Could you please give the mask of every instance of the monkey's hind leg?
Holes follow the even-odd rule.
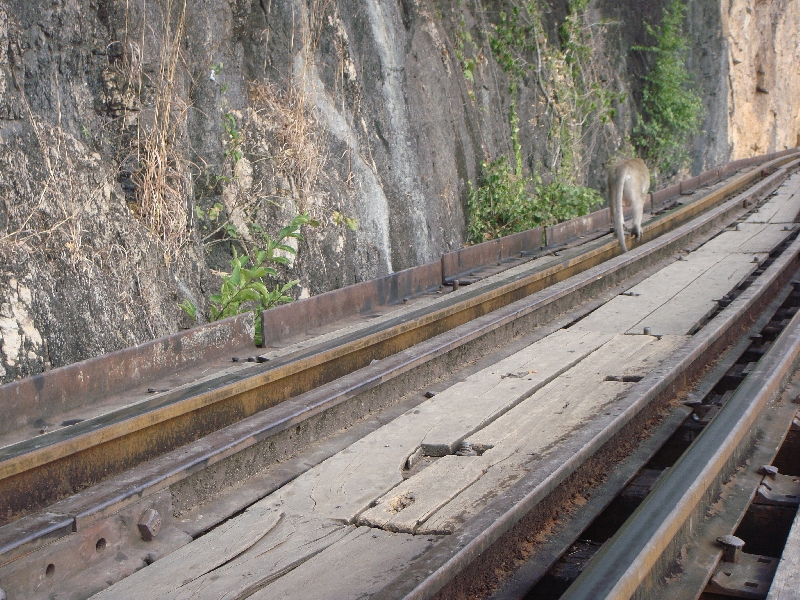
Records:
[[[636,238],[637,241],[641,239],[643,233],[641,223],[642,223],[644,206],[644,201],[633,201],[633,234]]]

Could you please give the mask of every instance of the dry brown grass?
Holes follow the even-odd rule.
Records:
[[[189,105],[176,91],[176,76],[181,57],[180,45],[184,30],[187,0],[183,0],[177,24],[172,21],[173,5],[172,0],[166,0],[164,9],[163,42],[161,46],[160,65],[156,80],[151,82],[154,88],[154,97],[151,122],[143,125],[144,115],[139,119],[139,131],[136,143],[138,170],[132,177],[136,187],[136,198],[139,215],[150,230],[163,243],[165,262],[175,259],[189,238],[187,198],[190,194],[190,183],[187,178],[189,164],[178,145],[181,130],[187,118]]]
[[[250,85],[250,96],[257,113],[272,123],[275,142],[270,158],[279,172],[289,179],[294,189],[301,210],[306,208],[305,202],[311,194],[326,161],[324,150],[325,144],[324,130],[319,126],[311,108],[308,93],[298,85],[290,85],[286,91],[278,90],[271,82],[257,81]]]

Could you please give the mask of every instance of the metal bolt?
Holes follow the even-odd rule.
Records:
[[[743,540],[733,535],[726,535],[717,538],[717,542],[723,547],[722,561],[732,563],[737,563],[743,547],[745,543]]]
[[[758,257],[759,256],[754,256],[752,262],[757,263],[761,262],[760,261]]]
[[[649,327],[644,327],[643,332],[644,335],[651,335],[651,328]]]
[[[455,454],[458,456],[477,456],[477,452],[473,448],[470,442],[466,441],[463,441],[459,449]]]
[[[453,288],[453,291],[457,291],[459,288],[459,281],[458,279],[454,279],[452,284]]]
[[[161,516],[157,510],[150,508],[143,513],[138,525],[141,536],[144,541],[152,541],[158,534],[162,526],[162,520]]]
[[[739,231],[741,230],[740,225],[739,223],[736,223],[735,227],[735,231]]]
[[[770,465],[762,465],[757,472],[764,475],[771,479],[775,480],[778,473],[778,469],[774,466]]]

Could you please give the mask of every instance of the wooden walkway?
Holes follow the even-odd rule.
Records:
[[[344,449],[214,530],[102,592],[93,598],[184,599],[364,598],[381,590],[402,574],[405,565],[434,546],[440,536],[457,534],[459,527],[531,470],[563,441],[601,414],[616,410],[614,405],[632,386],[683,345],[717,307],[716,301],[738,286],[787,237],[800,207],[800,176],[794,174],[757,213],[633,287],[568,328],[562,329],[456,384]]]

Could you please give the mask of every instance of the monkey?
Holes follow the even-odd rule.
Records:
[[[610,201],[610,208],[613,225],[623,253],[627,251],[625,239],[623,206],[633,206],[633,233],[638,241],[642,235],[641,223],[643,215],[645,199],[650,185],[650,176],[649,171],[644,161],[638,158],[621,161],[615,164],[608,170],[608,182]]]

